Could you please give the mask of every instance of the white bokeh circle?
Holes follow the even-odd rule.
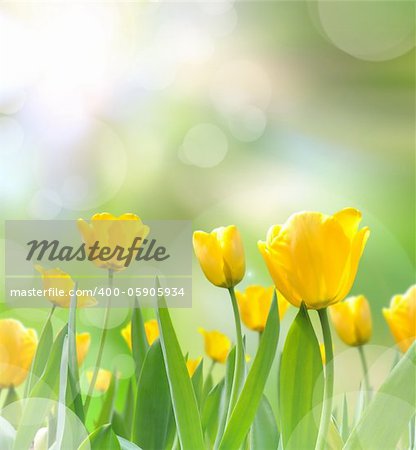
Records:
[[[189,164],[204,168],[211,168],[221,163],[227,154],[228,148],[228,141],[223,131],[216,125],[208,123],[201,123],[191,128],[187,133],[179,150],[179,156],[182,161]]]

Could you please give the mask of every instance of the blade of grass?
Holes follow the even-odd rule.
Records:
[[[279,334],[279,319],[276,293],[274,293],[271,307],[265,329],[263,333],[259,347],[243,388],[227,425],[219,447],[222,450],[234,448],[239,448],[242,444],[254,419],[263,394],[264,389],[276,352]]]
[[[178,436],[181,446],[185,450],[201,450],[205,449],[200,417],[196,397],[188,373],[186,365],[166,304],[164,297],[158,297],[158,304],[157,315],[159,326],[161,343],[165,365],[171,396]],[[159,287],[158,281],[156,286]]]

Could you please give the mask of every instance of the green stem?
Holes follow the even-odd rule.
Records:
[[[233,287],[228,289],[230,294],[233,310],[236,332],[236,353],[234,371],[230,399],[227,416],[227,423],[231,415],[234,407],[237,401],[240,390],[241,384],[243,378],[244,368],[244,347],[242,335],[242,331],[241,324],[237,302],[234,289]]]
[[[211,362],[207,375],[207,379],[211,376],[216,363],[216,361],[215,360],[211,360]]]
[[[108,299],[104,317],[104,321],[101,335],[99,347],[95,364],[93,371],[93,374],[84,406],[85,416],[86,418],[90,404],[93,393],[97,379],[99,370],[101,363],[104,347],[108,330],[109,314],[111,303],[113,286],[114,274],[113,270],[109,270],[108,275],[109,275],[109,279],[110,295]]]
[[[334,377],[333,348],[331,334],[328,318],[327,309],[325,308],[318,310],[319,319],[321,324],[324,341],[326,362],[325,369],[324,401],[320,425],[316,447],[317,450],[324,450],[326,443],[329,426],[331,418]]]
[[[263,331],[259,331],[258,334],[258,348],[260,345],[263,333]]]
[[[371,389],[369,381],[368,372],[368,368],[363,346],[359,345],[357,348],[359,354],[362,367],[363,371],[364,381],[365,397],[366,401],[368,399],[371,392]]]

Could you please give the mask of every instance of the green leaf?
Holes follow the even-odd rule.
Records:
[[[266,397],[263,394],[252,426],[250,438],[251,442],[250,448],[253,450],[277,449],[279,442],[279,432],[274,414],[270,404]]]
[[[113,410],[112,418],[111,422],[113,430],[117,435],[122,437],[126,439],[130,439],[131,435],[131,431],[127,429],[125,421],[124,421],[122,416],[117,410]]]
[[[159,297],[158,300],[159,307],[157,311],[162,349],[170,390],[178,435],[182,449],[187,450],[200,450],[204,449],[204,443],[200,417],[197,402],[190,378],[189,377],[184,357],[174,330],[168,309],[166,307],[166,303],[164,297]]]
[[[349,427],[348,410],[348,406],[346,394],[344,394],[343,402],[342,407],[342,412],[341,433],[341,437],[344,442],[347,440],[349,433]]]
[[[199,409],[201,409],[202,402],[203,396],[203,360],[201,360],[201,361],[198,365],[191,379],[192,381],[192,385],[194,390],[198,405]]]
[[[106,424],[98,428],[89,435],[78,448],[78,450],[121,450],[119,439],[113,431],[110,424]]]
[[[409,420],[413,417],[416,405],[416,341],[394,368],[371,401],[360,420],[353,430],[344,448],[348,450],[377,450],[383,448],[395,448],[401,436],[406,431]]]
[[[142,369],[138,384],[132,434],[132,440],[139,445],[145,450],[162,449],[167,447],[167,444],[172,442],[174,434],[174,419],[168,381],[160,341],[156,340],[147,353]]]
[[[134,415],[135,395],[133,385],[133,377],[130,377],[128,386],[124,403],[124,407],[122,413],[122,419],[129,437],[131,436],[133,416]]]
[[[218,431],[220,411],[220,404],[224,389],[224,380],[223,380],[213,388],[208,394],[204,403],[202,411],[202,418],[201,416],[202,425],[209,448],[214,448],[214,445]]]
[[[109,387],[105,394],[99,416],[96,423],[97,428],[105,424],[111,423],[113,415],[115,400],[117,391],[118,383],[117,375],[116,375],[115,370],[112,375]]]
[[[233,380],[235,363],[236,351],[235,345],[231,350],[227,358],[226,365],[226,369],[224,383],[224,387],[222,391],[221,404],[220,402],[219,420],[216,439],[215,442],[215,448],[217,448],[223,436],[224,430],[225,429],[228,407],[230,400],[232,386]]]
[[[52,400],[57,400],[61,357],[63,350],[63,346],[68,330],[68,325],[65,325],[57,336],[49,353],[49,357],[42,376],[34,386],[29,395],[30,398],[41,398],[50,399],[52,405]],[[43,409],[39,410],[37,402],[31,402],[29,401],[22,411],[22,424],[17,431],[16,439],[14,445],[14,450],[21,450],[29,447],[37,430],[37,425],[42,417],[46,417],[48,413],[47,402],[43,402]],[[35,421],[32,419],[36,417]]]
[[[313,449],[316,443],[322,407],[323,395],[323,378],[322,373],[323,369],[319,345],[307,311],[303,303],[288,333],[281,358],[279,387],[280,397],[279,410],[280,414],[282,439],[285,450]]]
[[[276,352],[279,334],[279,319],[276,294],[274,294],[272,303],[265,329],[263,333],[259,347],[243,388],[228,423],[219,447],[221,449],[231,449],[239,448],[242,444],[248,432],[256,414],[263,394],[263,392]]]
[[[81,422],[85,422],[85,416],[80,387],[78,362],[76,344],[76,318],[77,298],[75,294],[77,284],[74,285],[74,295],[71,297],[68,326],[68,353],[69,351],[68,360],[68,384],[66,398],[66,405],[77,415]]]
[[[122,450],[143,450],[135,444],[127,440],[120,436],[117,436],[118,442],[119,440],[120,448]]]
[[[141,309],[138,303],[136,297],[135,302],[135,306],[132,313],[131,328],[132,356],[135,362],[136,370],[136,378],[138,381],[146,354],[149,348],[149,347],[145,331],[144,322]]]
[[[53,330],[51,322],[51,318],[54,311],[56,307],[52,307],[52,309],[43,327],[38,343],[35,355],[31,365],[31,367],[25,387],[25,397],[27,397],[33,387],[38,380],[41,376],[44,370],[49,357],[51,348],[53,343]]]
[[[328,450],[342,450],[343,446],[343,441],[341,436],[333,420],[331,420],[329,424],[327,437],[326,444],[328,448]]]

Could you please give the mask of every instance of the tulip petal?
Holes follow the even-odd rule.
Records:
[[[362,215],[360,211],[354,208],[348,207],[350,208],[345,208],[339,211],[333,215],[333,218],[340,223],[347,237],[352,240],[358,230],[358,227],[362,219]]]
[[[243,245],[240,234],[236,226],[232,225],[225,227],[221,227],[213,230],[212,234],[216,235],[218,241],[222,252],[222,256],[224,263],[224,271],[229,285],[235,285],[239,283],[243,277],[245,272],[245,262]]]
[[[193,235],[193,244],[196,255],[202,269],[205,275],[210,282],[217,286],[226,286],[226,281],[223,270],[224,264],[221,248],[215,234],[210,233],[206,233],[202,231],[196,231]]]

